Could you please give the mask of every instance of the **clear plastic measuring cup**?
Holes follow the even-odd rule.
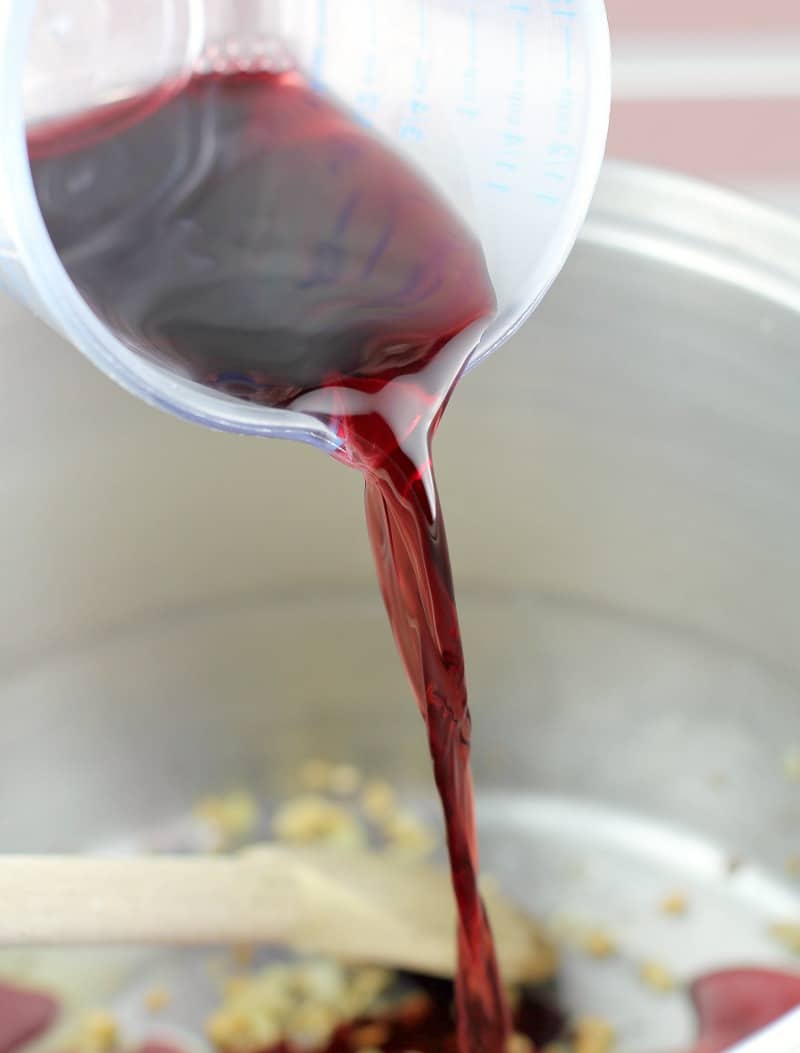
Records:
[[[115,380],[147,401],[188,419],[225,430],[296,438],[328,447],[335,441],[322,422],[307,414],[246,403],[176,374],[125,345],[92,310],[67,275],[48,236],[33,187],[26,143],[26,128],[34,123],[88,112],[111,102],[137,109],[158,93],[217,63],[280,62],[289,54],[319,90],[330,92],[416,166],[440,190],[481,241],[499,310],[472,353],[472,365],[493,351],[535,307],[559,271],[577,236],[597,179],[607,133],[610,87],[608,35],[603,0],[138,0],[130,5],[112,0],[15,0],[0,6],[0,283],[22,300]]]

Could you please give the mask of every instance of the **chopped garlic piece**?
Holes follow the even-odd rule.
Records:
[[[396,806],[396,793],[389,783],[381,779],[370,779],[364,785],[361,796],[361,805],[366,815],[375,822],[383,822],[390,818]]]
[[[242,840],[252,833],[259,822],[260,812],[257,802],[251,795],[243,791],[235,791],[221,797],[209,797],[202,800],[194,807],[195,815],[214,830],[222,847],[233,841]]]
[[[515,1032],[506,1041],[505,1053],[534,1053],[534,1046],[531,1040],[526,1035]]]
[[[783,767],[786,778],[794,782],[800,782],[800,746],[792,745],[785,751],[783,759]]]
[[[280,1027],[266,1014],[250,1013],[243,1009],[220,1009],[208,1020],[206,1026],[206,1033],[211,1042],[219,1048],[234,1053],[250,1053],[254,1050],[271,1046],[277,1043],[281,1037]]]
[[[655,992],[666,993],[673,991],[676,985],[674,977],[668,969],[662,964],[652,960],[642,964],[640,971],[640,977],[643,983]]]
[[[686,914],[689,906],[688,897],[684,894],[680,892],[673,892],[666,896],[661,903],[661,911],[665,914],[672,916],[682,916]]]
[[[615,1034],[614,1029],[607,1020],[599,1017],[586,1017],[578,1020],[575,1026],[574,1043],[573,1041],[574,1053],[609,1053],[614,1044]]]
[[[589,930],[580,938],[580,945],[583,951],[591,957],[598,959],[605,959],[616,955],[618,948],[617,944],[613,937],[603,929],[598,928]]]
[[[293,964],[272,965],[254,974],[234,977],[226,986],[223,1004],[206,1022],[206,1032],[212,1043],[227,1053],[251,1053],[255,1050],[282,1043],[305,1048],[324,1046],[339,1025],[366,1016],[393,978],[391,972],[373,967],[347,969],[333,961],[320,960]],[[364,1036],[364,1044],[376,1041],[376,1033]]]
[[[170,995],[168,990],[164,987],[155,987],[148,992],[145,997],[145,1007],[152,1013],[158,1013],[165,1009],[170,1003]]]
[[[317,1048],[326,1044],[340,1023],[340,1017],[335,1009],[321,1003],[317,1004],[310,1003],[302,1005],[296,1010],[290,1013],[285,1023],[285,1034],[292,1045]]]
[[[77,1043],[80,1053],[109,1053],[117,1047],[120,1038],[118,1024],[115,1016],[106,1011],[96,1010],[87,1014],[82,1021]]]
[[[346,808],[315,795],[307,795],[291,799],[279,808],[273,820],[273,830],[278,840],[295,843],[328,842],[357,847],[365,842],[365,831],[358,821]]]
[[[382,825],[385,835],[389,844],[389,848],[403,854],[418,856],[424,856],[432,852],[436,845],[436,840],[432,832],[424,823],[411,813],[397,809]]]
[[[800,924],[784,922],[773,924],[770,928],[771,935],[787,949],[796,954],[800,954]]]

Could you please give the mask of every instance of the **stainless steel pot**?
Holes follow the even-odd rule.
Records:
[[[800,795],[792,747],[800,732],[800,225],[720,191],[658,173],[609,165],[582,240],[542,309],[505,349],[466,379],[448,411],[436,449],[465,629],[487,864],[550,921],[570,910],[614,927],[631,962],[656,949],[681,978],[727,960],[789,961],[767,934],[767,922],[797,909],[785,858],[800,848]],[[279,793],[303,758],[320,754],[385,773],[414,796],[431,794],[423,735],[384,621],[365,540],[358,478],[312,449],[203,432],[158,414],[118,390],[13,302],[0,301],[3,368],[0,456],[2,574],[0,661],[0,847],[6,851],[76,849],[158,824],[210,790],[243,783]],[[646,1010],[628,1009],[625,1046],[644,1048],[646,1035],[689,1030],[688,1010],[672,995]],[[567,951],[564,983],[580,1005],[625,1003],[628,979],[602,979]],[[659,889],[687,887],[697,903],[690,946],[655,913]]]

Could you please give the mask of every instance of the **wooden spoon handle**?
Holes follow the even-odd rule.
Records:
[[[300,906],[298,893],[284,864],[251,866],[234,857],[136,857],[44,856],[40,857],[0,856],[0,944],[93,944],[136,943],[197,944],[254,940],[287,942]]]
[[[449,875],[442,869],[417,861],[404,861],[373,852],[264,845],[234,856],[122,857],[86,856],[0,856],[0,945],[164,944],[275,943],[348,961],[370,962],[441,976],[453,976],[455,964],[455,915]],[[552,974],[555,958],[531,919],[497,892],[486,902],[498,942],[501,968],[508,982],[542,980]]]

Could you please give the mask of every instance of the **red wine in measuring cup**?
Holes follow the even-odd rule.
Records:
[[[170,98],[151,99],[146,107],[105,108],[80,119],[30,131],[29,150],[36,191],[47,228],[67,271],[93,309],[127,345],[204,385],[265,406],[301,408],[326,420],[342,441],[338,457],[365,475],[367,522],[382,591],[397,644],[426,725],[438,790],[441,797],[458,912],[457,1026],[461,1053],[503,1053],[510,1023],[492,940],[477,888],[478,862],[470,756],[470,723],[461,639],[445,531],[430,458],[430,440],[472,345],[469,335],[491,318],[496,303],[480,246],[458,217],[420,176],[331,101],[312,92],[299,74],[231,73],[198,76]]]

